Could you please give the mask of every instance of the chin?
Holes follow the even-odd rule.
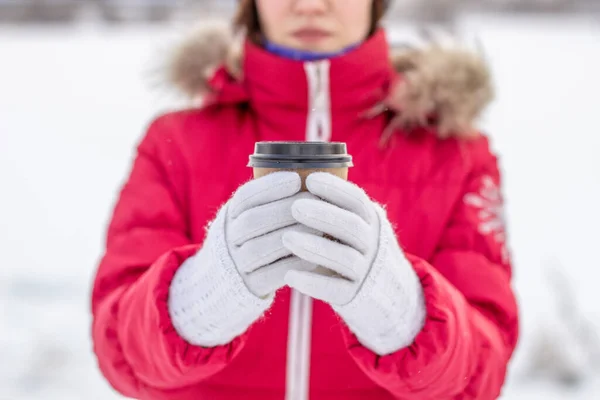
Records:
[[[332,44],[328,43],[315,43],[297,42],[292,44],[291,43],[291,47],[299,50],[312,52],[327,53],[334,53],[341,50],[345,47],[336,46]]]

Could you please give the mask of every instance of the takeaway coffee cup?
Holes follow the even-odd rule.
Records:
[[[258,178],[274,172],[283,170],[296,172],[302,177],[302,190],[306,191],[305,180],[310,173],[320,171],[327,172],[347,180],[349,168],[353,166],[352,158],[347,152],[346,144],[337,142],[256,142],[255,151],[251,156],[248,166],[253,168],[254,178]]]
[[[318,142],[256,142],[254,154],[250,156],[248,167],[252,167],[255,179],[277,171],[296,171],[302,179],[302,191],[307,191],[305,181],[309,174],[316,172],[328,172],[347,181],[349,168],[353,166],[352,157],[347,153],[346,143]],[[318,265],[314,272],[327,276],[337,276],[336,272]],[[333,240],[337,240],[325,233],[324,237]]]

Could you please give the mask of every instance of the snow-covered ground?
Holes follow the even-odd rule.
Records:
[[[102,246],[106,222],[119,186],[128,169],[134,145],[153,116],[174,104],[173,99],[153,87],[155,80],[152,66],[165,55],[165,50],[177,28],[103,28],[85,25],[65,29],[0,28],[0,305],[0,400],[59,399],[117,399],[96,368],[90,340],[89,292],[94,271]],[[493,138],[505,172],[505,187],[515,266],[515,282],[523,317],[521,342],[513,363],[503,399],[600,399],[600,369],[592,369],[588,348],[575,340],[583,333],[582,320],[600,326],[599,270],[600,224],[600,122],[597,96],[600,90],[600,26],[587,20],[551,21],[467,17],[461,24],[462,31],[479,37],[492,64],[498,85],[498,99],[483,122]],[[571,368],[575,378],[582,378],[581,384],[568,388],[528,374],[528,365],[544,337],[557,354],[556,363]],[[566,325],[556,306],[567,303],[548,287],[546,266],[565,272],[558,282],[571,284],[577,312],[568,307]]]

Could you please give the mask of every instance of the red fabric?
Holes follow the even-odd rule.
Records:
[[[109,228],[106,251],[97,273],[92,299],[94,347],[102,372],[115,389],[127,396],[144,399],[283,399],[290,291],[282,288],[267,315],[227,346],[204,348],[189,345],[174,331],[167,309],[168,286],[178,267],[202,245],[206,225],[238,186],[251,178],[251,170],[245,166],[257,140],[304,140],[308,89],[302,63],[275,57],[250,44],[245,47],[244,84],[217,76],[218,90],[210,103],[202,109],[166,114],[152,123],[139,146],[135,163],[123,188]],[[425,327],[410,347],[381,358],[360,344],[326,303],[314,302],[310,389],[311,399],[492,399],[498,397],[517,338],[517,309],[511,286],[511,269],[499,230],[488,232],[481,229],[483,210],[464,200],[469,193],[480,193],[485,183],[498,184],[500,179],[496,161],[484,137],[470,141],[436,139],[434,128],[398,134],[388,148],[380,149],[377,144],[390,116],[365,119],[360,116],[383,98],[393,77],[385,38],[381,32],[355,51],[331,61],[332,141],[346,141],[356,164],[349,179],[365,189],[376,201],[385,204],[400,240],[421,280],[425,294],[428,314]],[[250,100],[240,105],[231,99]]]

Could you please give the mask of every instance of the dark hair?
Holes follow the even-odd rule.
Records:
[[[236,32],[244,31],[250,39],[257,43],[261,41],[262,32],[255,0],[241,0],[233,21],[233,25]],[[371,27],[368,35],[370,35],[375,32],[379,25],[379,23],[385,13],[387,6],[387,0],[373,0],[372,9]]]

